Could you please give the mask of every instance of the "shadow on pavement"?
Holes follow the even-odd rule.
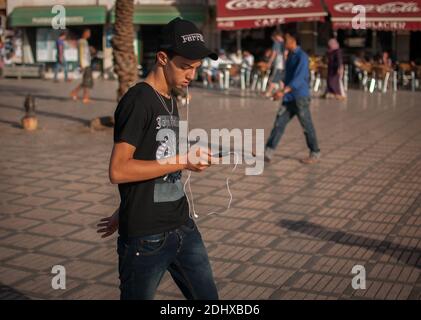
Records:
[[[287,220],[283,219],[279,223],[280,226],[288,229],[297,232],[318,238],[327,241],[331,241],[344,245],[361,247],[378,253],[382,253],[386,254],[400,262],[421,269],[421,248],[413,247],[407,247],[395,244],[392,242],[384,240],[383,241],[340,231],[329,229],[317,224],[301,220],[302,221]],[[405,253],[412,253],[412,255],[403,254]],[[412,258],[408,259],[410,255]]]
[[[8,124],[15,128],[21,128],[21,127],[20,123],[13,121],[11,121],[3,119],[0,118],[0,123]]]
[[[71,101],[70,92],[68,96],[55,96],[47,94],[40,93],[40,90],[32,87],[27,87],[20,84],[12,85],[2,84],[0,87],[0,95],[5,94],[11,94],[12,96],[25,97],[28,93],[38,99],[53,100],[61,101],[62,102],[67,101]],[[116,99],[110,99],[95,97],[91,97],[91,101],[110,102],[117,104]]]
[[[0,300],[29,300],[31,299],[20,292],[11,287],[5,285],[0,283]]]
[[[16,85],[10,84],[6,84],[2,83],[0,87],[0,91],[1,95],[6,94],[16,95],[20,95],[24,94],[21,92],[25,92],[25,96],[27,94],[35,94],[39,92],[40,90],[36,88],[28,86],[22,85],[22,83],[17,83]]]
[[[62,101],[60,102],[68,101],[72,101],[72,100],[69,94],[69,96],[55,96],[44,94],[32,94],[34,98],[38,99],[53,100]],[[94,101],[111,102],[117,104],[116,100],[110,99],[100,98],[94,97],[90,97],[90,101]],[[24,97],[29,93],[18,92],[20,93],[16,93],[15,96],[20,96]],[[81,100],[81,98],[78,99]]]
[[[36,110],[36,115],[41,115],[43,116],[55,118],[67,120],[81,123],[85,126],[89,126],[90,124],[90,120],[74,117],[72,116],[55,113],[43,111]],[[22,111],[22,116],[24,115],[24,111],[23,107],[18,107],[1,104],[0,103],[0,108],[4,108],[17,110]],[[9,123],[13,123],[9,121],[5,121],[5,122],[11,124]]]

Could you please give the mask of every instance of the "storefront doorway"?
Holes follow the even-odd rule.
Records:
[[[410,60],[416,62],[417,65],[421,65],[421,31],[412,31],[410,37]]]

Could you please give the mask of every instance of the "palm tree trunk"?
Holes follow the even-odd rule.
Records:
[[[112,41],[114,64],[114,70],[118,76],[119,86],[117,93],[117,100],[119,100],[131,86],[137,82],[138,78],[136,57],[135,57],[133,44],[134,36],[133,18],[134,10],[134,0],[116,0],[114,34]]]

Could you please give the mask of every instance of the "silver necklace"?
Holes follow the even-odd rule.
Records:
[[[155,92],[158,98],[163,106],[170,116],[171,120],[172,120],[174,108],[173,102],[173,98],[171,94],[170,93],[171,105],[171,112],[169,111],[165,102],[159,93],[154,89]]]

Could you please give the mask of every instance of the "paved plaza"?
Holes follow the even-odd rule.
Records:
[[[197,222],[207,247],[221,299],[421,299],[421,94],[404,91],[372,94],[353,90],[345,102],[313,98],[312,113],[322,152],[322,162],[313,166],[302,165],[298,160],[307,155],[304,135],[296,118],[289,124],[271,165],[266,165],[262,175],[247,177],[242,164],[232,173],[233,165],[216,165],[201,174],[193,173],[192,187],[199,218]],[[69,100],[68,94],[76,83],[55,83],[51,81],[0,79],[0,299],[119,299],[116,245],[116,235],[103,240],[96,232],[96,225],[100,219],[113,213],[119,203],[117,187],[108,181],[108,165],[112,144],[112,130],[91,131],[88,126],[93,117],[113,115],[117,82],[97,81],[90,106]],[[265,129],[265,137],[269,135],[279,103],[235,90],[230,93],[193,88],[190,118],[190,128]],[[20,128],[25,96],[30,93],[35,95],[39,128],[36,132],[26,132]],[[167,273],[157,291],[156,299],[185,299]],[[66,290],[53,290],[51,284],[53,265],[63,265],[66,269]],[[354,276],[351,272],[355,265],[363,265],[366,271],[366,289],[354,290],[351,284]],[[222,210],[228,204],[229,196],[225,187],[226,177],[231,179],[232,208],[224,215],[205,215],[209,211]],[[180,107],[182,118],[187,109]]]

